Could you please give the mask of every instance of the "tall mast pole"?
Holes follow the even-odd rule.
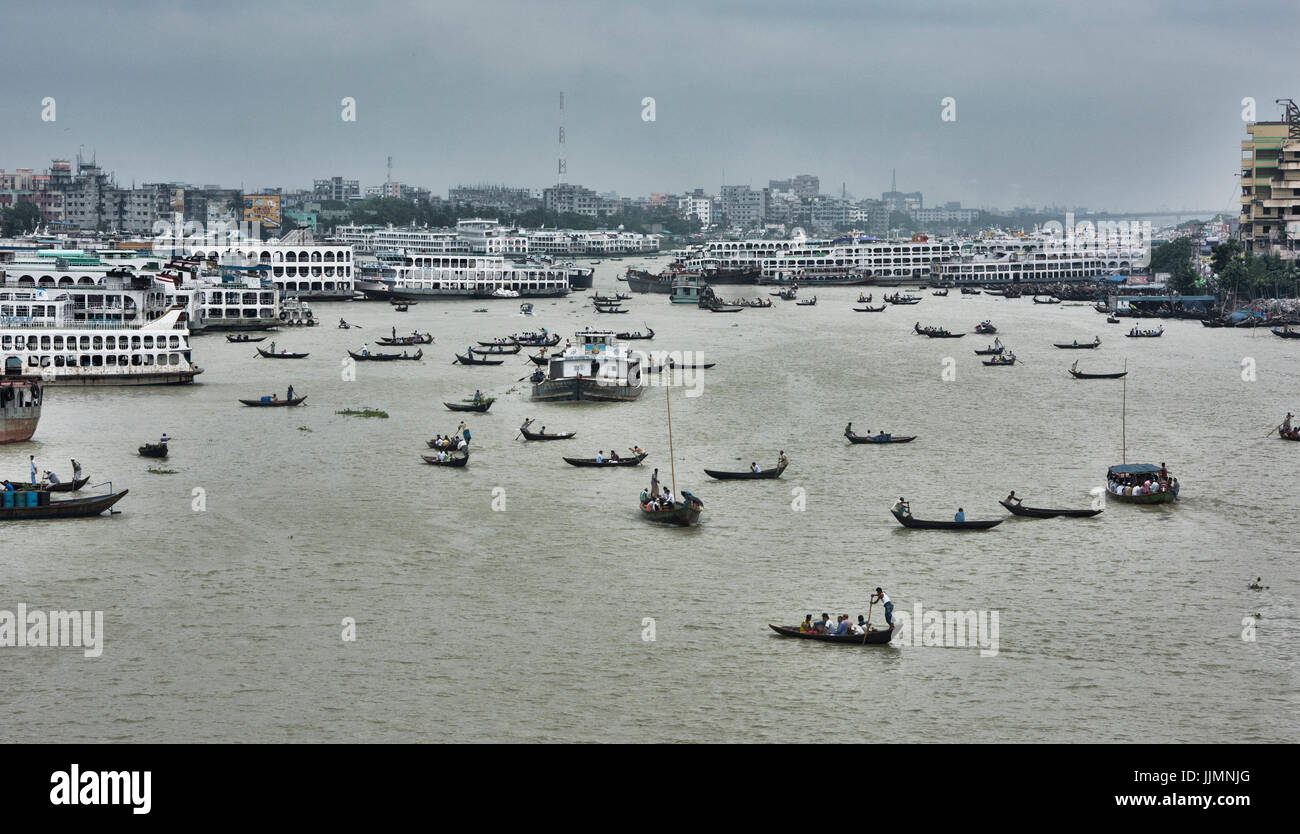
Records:
[[[1127,376],[1123,377],[1122,396],[1122,464],[1126,464],[1126,388]],[[1125,360],[1124,368],[1126,375],[1127,367],[1127,361]]]
[[[673,485],[673,493],[675,498],[677,494],[677,489],[675,481],[675,458],[673,450],[671,423],[670,385],[666,385],[665,389],[667,408],[667,414],[668,430],[670,449],[670,466]]]

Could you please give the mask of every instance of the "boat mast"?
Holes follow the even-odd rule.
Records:
[[[1125,376],[1123,377],[1122,396],[1122,464],[1126,464],[1126,402],[1127,362],[1125,358],[1124,368],[1125,370]]]
[[[665,385],[665,389],[667,408],[667,413],[668,431],[670,450],[670,466],[674,498],[677,494],[677,489],[675,481],[675,457],[673,451],[671,424],[671,414],[670,391],[671,385]]]

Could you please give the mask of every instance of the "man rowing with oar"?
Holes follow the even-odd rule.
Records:
[[[884,607],[885,617],[887,623],[892,629],[893,623],[892,615],[893,613],[893,604],[889,597],[883,591],[881,587],[877,587],[874,594],[870,598],[869,603],[873,604],[877,602],[882,602]]]

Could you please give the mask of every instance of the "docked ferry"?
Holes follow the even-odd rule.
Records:
[[[29,377],[24,378],[21,359],[6,360],[5,376],[0,378],[0,444],[27,441],[35,433],[41,414],[42,391],[37,381]]]
[[[957,242],[922,239],[906,241],[889,241],[846,238],[833,241],[805,241],[762,259],[762,284],[786,284],[797,283],[803,286],[876,284],[893,285],[928,280],[932,273],[932,266],[957,256],[961,251]]]
[[[533,401],[550,402],[583,401],[604,401],[623,402],[637,399],[643,391],[639,357],[630,355],[624,345],[617,343],[614,331],[586,330],[575,334],[575,344],[550,360],[545,378],[534,383],[532,397]]]
[[[504,257],[455,254],[408,254],[383,260],[378,272],[368,272],[356,285],[367,297],[375,299],[420,300],[428,298],[493,298],[498,290],[510,290],[519,294],[508,297],[555,297],[568,295],[571,288],[570,278],[575,273],[591,273],[568,264],[516,263]]]
[[[1054,246],[1039,238],[1014,249],[989,249],[986,243],[974,242],[963,245],[958,256],[933,267],[933,274],[937,282],[944,285],[974,285],[1012,283],[1050,283],[1092,281],[1109,274],[1129,272],[1132,267],[1143,265],[1144,253],[1138,248],[1107,247],[1103,248]]]
[[[74,320],[68,293],[57,290],[0,288],[0,355],[7,375],[19,367],[29,376],[39,375],[46,385],[144,385],[190,383],[202,370],[192,363],[187,313],[177,308],[148,323],[128,324],[115,320]]]

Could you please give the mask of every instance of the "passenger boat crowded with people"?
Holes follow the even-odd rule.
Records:
[[[626,402],[637,399],[643,393],[640,359],[630,354],[622,344],[618,343],[613,332],[606,330],[585,330],[575,334],[575,344],[559,354],[550,357],[545,379],[533,385],[532,400],[545,402],[588,401]]]

